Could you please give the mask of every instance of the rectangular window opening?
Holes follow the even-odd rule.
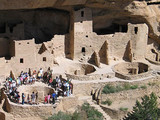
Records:
[[[84,53],[86,52],[85,47],[82,47],[82,48],[81,52]]]
[[[81,17],[84,17],[84,11],[81,11]]]
[[[134,29],[136,35],[138,32],[138,27],[136,27]]]
[[[43,57],[43,61],[46,61],[46,57]]]
[[[23,58],[20,58],[20,63],[24,63],[24,62]]]

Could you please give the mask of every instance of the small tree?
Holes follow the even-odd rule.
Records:
[[[142,101],[141,104],[137,99],[135,106],[133,107],[133,111],[128,113],[126,117],[122,119],[125,120],[158,120],[158,112],[157,99],[156,95],[152,92],[150,95],[150,96],[145,95],[142,99],[141,97]]]

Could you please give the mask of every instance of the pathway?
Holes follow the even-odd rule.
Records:
[[[93,102],[93,101],[89,99],[89,100],[86,101],[91,105],[89,106],[92,106],[93,107],[101,113],[103,114],[104,120],[111,120],[111,117],[106,113],[105,113],[101,107]]]

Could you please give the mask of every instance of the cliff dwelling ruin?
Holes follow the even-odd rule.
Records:
[[[122,119],[126,114],[121,115],[111,107],[103,106],[100,102],[108,97],[113,100],[118,98],[123,101],[130,100],[133,96],[129,93],[116,94],[117,96],[109,94],[108,96],[102,93],[103,89],[106,84],[111,84],[115,85],[125,83],[137,84],[141,85],[147,81],[159,81],[160,59],[160,5],[158,0],[118,0],[120,1],[112,0],[83,0],[79,1],[69,0],[60,0],[32,1],[27,0],[21,1],[4,1],[2,0],[0,6],[0,66],[1,100],[0,117],[4,120],[17,120],[30,117],[34,119],[41,120],[41,117],[47,117],[56,114],[58,111],[69,112],[73,113],[77,107],[87,101],[97,105],[104,111],[103,115],[104,119],[109,120]],[[31,78],[30,72],[38,71],[36,78],[43,68],[43,75],[34,81],[27,84],[22,80],[24,85],[20,84],[16,87],[20,94],[24,93],[24,95],[30,94],[34,91],[39,93],[39,98],[40,104],[32,105],[18,104],[12,101],[7,95],[7,88],[3,86],[6,84],[8,77],[14,76],[15,80],[21,77],[21,71],[26,72]],[[49,80],[45,82],[45,71],[53,79],[59,78],[63,84],[67,83],[72,86],[72,94],[71,95],[60,93],[57,104],[43,104],[46,93],[47,94],[55,93],[57,86],[51,86]],[[140,89],[137,93],[137,100],[141,97]],[[111,111],[115,112],[116,116],[113,115]],[[151,90],[148,90],[146,94],[149,94]],[[158,95],[159,95],[157,91],[153,89]]]

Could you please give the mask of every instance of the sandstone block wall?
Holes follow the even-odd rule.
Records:
[[[63,56],[64,56],[65,52],[65,47],[69,47],[67,46],[65,46],[65,36],[63,35],[55,35],[53,39],[51,41],[53,42],[52,46],[53,44],[53,53],[54,57]]]
[[[15,117],[19,117],[20,118],[34,116],[32,117],[37,116],[44,116],[42,117],[46,116],[50,116],[55,113],[54,108],[53,110],[53,105],[49,104],[50,105],[34,105],[36,106],[26,105],[28,106],[19,105],[11,103],[10,104],[10,113],[14,115]]]
[[[145,24],[140,24],[136,25],[131,25],[129,31],[130,32],[131,32],[132,49],[133,53],[133,59],[136,60],[141,60],[145,58],[146,54],[146,50],[148,38],[148,26]]]
[[[12,118],[14,117],[19,118],[34,117],[38,116],[43,117],[47,117],[59,112],[59,111],[70,112],[74,112],[78,106],[79,104],[77,97],[72,96],[68,97],[60,98],[56,106],[51,104],[46,104],[30,105],[25,105],[27,104],[23,105],[14,103],[9,100],[5,94],[6,93],[0,92],[3,93],[1,99],[5,99],[5,101],[3,105],[4,107],[5,105],[5,111],[9,112],[11,114],[7,114],[0,116],[3,117],[1,118],[6,117],[6,120],[9,120],[9,116],[13,115],[12,116]],[[36,88],[34,89],[41,90],[41,88],[40,88]],[[45,90],[47,89],[45,88],[44,88]]]
[[[71,97],[65,97],[61,99],[60,98],[60,102],[57,107],[56,109],[58,113],[58,111],[70,112],[74,112],[79,104],[78,98],[74,96],[69,96]]]
[[[36,55],[35,44],[35,40],[33,39],[29,40],[23,40],[19,41],[17,40],[13,41],[15,42],[15,56],[14,58],[17,66],[18,64],[19,68],[21,66],[29,66],[27,67],[31,66],[30,67],[34,65],[36,62]],[[32,60],[32,64],[31,62]]]
[[[147,25],[143,24],[128,24],[126,33],[124,32],[117,32],[114,34],[100,36],[93,32],[93,28],[92,24],[91,24],[93,20],[92,17],[92,10],[88,8],[84,8],[86,9],[81,9],[77,11],[74,11],[73,20],[74,18],[74,23],[72,23],[74,28],[74,39],[72,43],[72,46],[74,46],[74,59],[79,59],[77,60],[84,59],[85,57],[86,60],[90,59],[91,55],[95,52],[93,51],[100,51],[100,49],[106,40],[108,44],[108,47],[105,49],[107,49],[109,58],[107,59],[123,59],[127,56],[124,55],[128,52],[127,46],[130,39],[133,47],[131,49],[133,53],[132,54],[134,60],[143,59],[145,58],[145,53],[147,44],[148,34],[148,29]],[[141,46],[145,46],[143,50]],[[122,27],[118,28],[121,29],[122,29]],[[91,12],[87,12],[87,10],[89,11]],[[88,14],[87,15],[87,16],[84,15]]]
[[[73,22],[74,26],[74,31],[75,33],[84,32],[92,32],[93,30],[92,26],[93,28],[92,14],[92,10],[88,8],[84,8],[76,11],[75,9],[74,13],[75,11],[74,16],[74,24]]]

